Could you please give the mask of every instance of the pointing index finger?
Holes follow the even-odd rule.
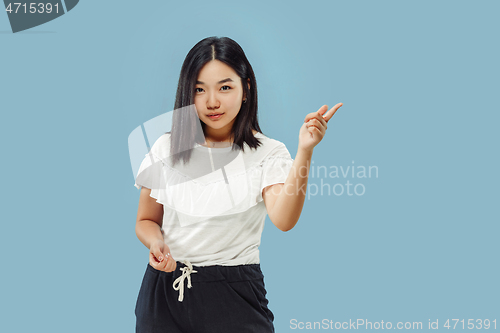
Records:
[[[323,116],[324,119],[328,122],[333,116],[336,112],[343,104],[344,103],[338,103],[333,107],[326,113]]]

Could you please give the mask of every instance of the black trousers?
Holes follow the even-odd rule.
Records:
[[[187,279],[183,280],[184,288],[184,294],[182,302],[178,300],[180,290],[174,290],[173,285],[174,281],[182,275],[181,268],[186,267],[185,263],[177,262],[177,267],[175,271],[169,273],[156,270],[148,263],[139,293],[135,309],[136,321],[136,333],[222,333],[227,332],[236,333],[263,333],[274,332],[273,320],[274,316],[267,306],[266,292],[262,273],[259,264],[255,264],[232,266],[192,266],[198,272],[190,274],[192,288],[187,288]]]

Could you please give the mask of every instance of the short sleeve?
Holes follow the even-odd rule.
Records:
[[[286,147],[283,143],[281,143],[267,155],[262,164],[263,169],[262,174],[259,198],[260,200],[262,196],[262,190],[266,187],[270,185],[281,183],[285,183],[294,161]]]
[[[145,156],[140,166],[136,177],[134,186],[139,189],[142,187],[144,187],[152,190],[150,196],[158,200],[159,191],[164,184],[163,173],[163,163],[161,159],[153,152],[152,148]]]

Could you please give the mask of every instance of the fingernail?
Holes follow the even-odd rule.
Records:
[[[161,261],[164,259],[160,256],[159,259]]]

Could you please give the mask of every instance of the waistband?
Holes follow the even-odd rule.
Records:
[[[226,266],[222,265],[200,266],[192,265],[193,269],[197,271],[197,273],[191,275],[192,282],[206,282],[226,280],[228,282],[234,282],[260,279],[264,277],[259,264],[246,264],[244,265]],[[147,270],[154,273],[167,276],[168,275],[173,275],[174,280],[182,275],[182,268],[189,268],[186,263],[177,261],[177,266],[175,271],[171,272],[165,272],[157,270],[148,263],[147,266]]]
[[[184,280],[187,279],[187,287],[191,288],[193,283],[220,281],[234,282],[254,280],[263,278],[263,274],[260,268],[260,264],[252,264],[232,266],[213,265],[211,266],[194,266],[187,260],[181,262],[177,261],[177,266],[174,272],[167,272],[156,270],[148,262],[147,271],[174,279],[173,285],[173,289],[180,292],[178,300],[182,303],[184,296]]]

